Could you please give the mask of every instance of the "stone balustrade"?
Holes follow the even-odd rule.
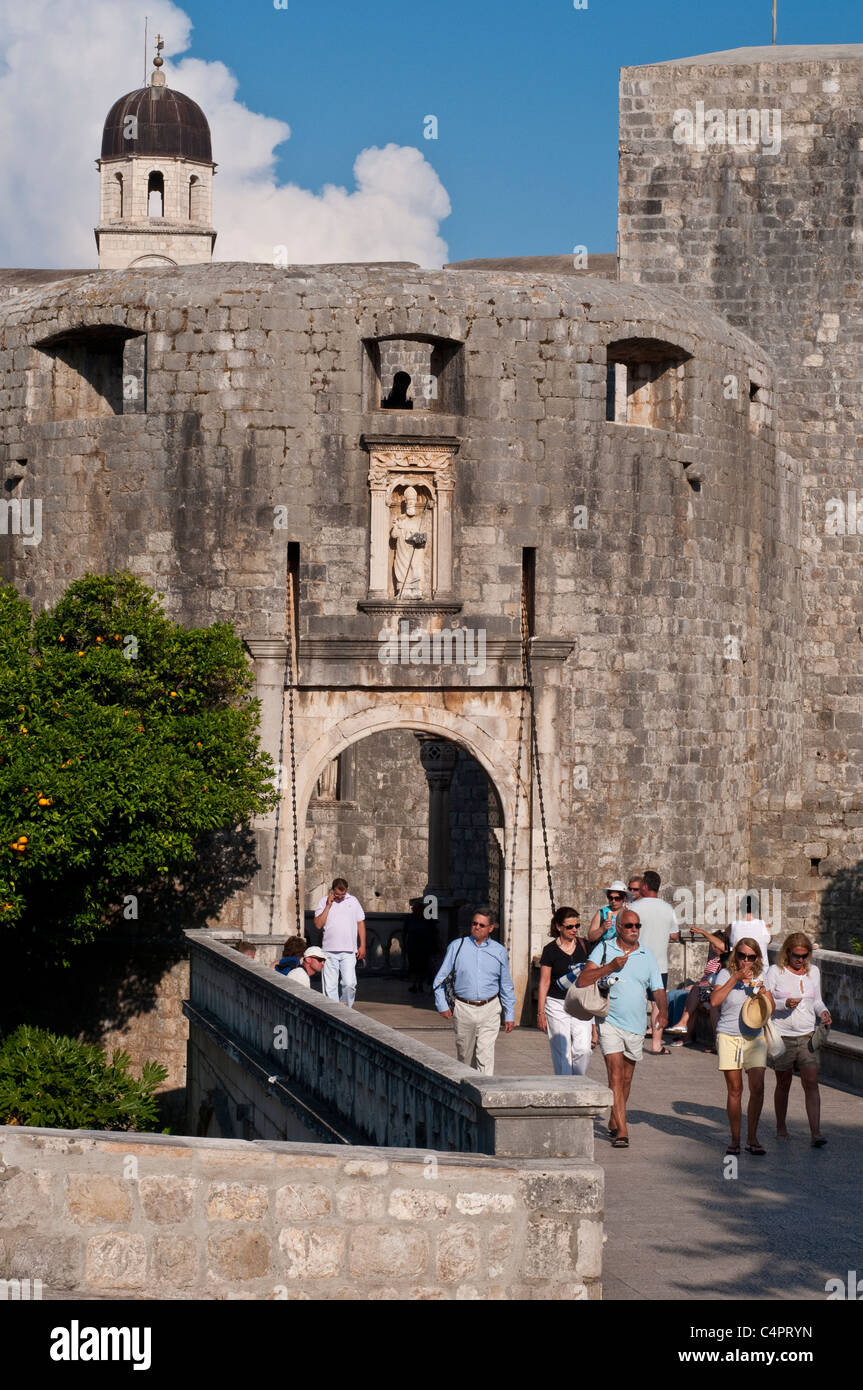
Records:
[[[190,931],[190,996],[184,1010],[190,1022],[188,1085],[189,1129],[251,1139],[324,1138],[330,1142],[520,1157],[568,1157],[593,1161],[593,1117],[605,1114],[611,1098],[607,1088],[583,1077],[486,1077],[399,1032],[289,982],[272,970],[241,955],[203,931]]]

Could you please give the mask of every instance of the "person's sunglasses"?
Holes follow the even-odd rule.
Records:
[[[756,955],[751,953],[747,953],[739,952],[737,958],[741,960],[753,960],[758,959]]]
[[[607,896],[612,899],[622,899],[624,895],[620,893],[608,893]]]
[[[633,924],[624,924],[622,928],[624,930],[641,930],[641,923],[635,923]]]
[[[810,953],[806,950],[805,952],[799,953],[794,952],[790,953],[791,959],[798,960],[803,960],[807,959]]]

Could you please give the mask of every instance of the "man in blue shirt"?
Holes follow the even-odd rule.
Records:
[[[623,911],[618,915],[617,932],[614,942],[602,942],[593,950],[577,981],[580,988],[606,979],[610,982],[608,1016],[598,1021],[600,1046],[606,1063],[608,1082],[614,1098],[608,1127],[614,1148],[629,1148],[626,1111],[635,1064],[642,1058],[646,1019],[647,990],[651,990],[659,1012],[659,1027],[667,1024],[667,995],[657,961],[650,950],[639,944],[640,923],[636,906]]]
[[[488,939],[496,924],[489,908],[480,906],[472,914],[470,935],[451,941],[434,981],[435,1006],[444,1017],[453,1018],[458,1059],[482,1073],[493,1073],[495,1042],[500,1029],[500,1011],[503,1004],[506,1034],[514,1028],[515,994],[506,951],[502,945]],[[453,972],[456,999],[452,1011],[448,1005],[442,982]]]

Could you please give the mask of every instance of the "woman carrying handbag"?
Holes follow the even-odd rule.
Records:
[[[571,1016],[564,1007],[568,988],[576,979],[588,956],[584,944],[578,937],[579,915],[574,908],[560,907],[554,914],[551,924],[551,940],[543,950],[540,961],[537,1026],[547,1033],[555,1075],[584,1075],[590,1062],[593,1025],[592,1019],[585,1020]]]
[[[796,932],[788,936],[782,945],[777,962],[767,973],[767,983],[774,995],[776,1003],[774,1026],[784,1045],[783,1051],[769,1062],[776,1074],[774,1101],[778,1139],[789,1139],[786,1123],[788,1102],[794,1070],[798,1071],[803,1089],[812,1147],[821,1148],[828,1142],[820,1130],[820,1096],[818,1082],[820,1032],[833,1022],[821,995],[820,970],[811,963],[813,944],[803,932]]]

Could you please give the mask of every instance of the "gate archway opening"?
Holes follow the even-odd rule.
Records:
[[[367,972],[376,975],[403,975],[407,968],[405,943],[408,920],[414,913],[436,924],[441,951],[453,936],[465,932],[473,905],[487,902],[498,922],[498,939],[506,941],[504,816],[501,799],[491,777],[463,743],[422,730],[401,727],[378,730],[362,737],[330,760],[318,778],[306,812],[305,893],[307,938],[318,940],[313,924],[314,910],[336,876],[344,877],[365,910],[367,929]]]

